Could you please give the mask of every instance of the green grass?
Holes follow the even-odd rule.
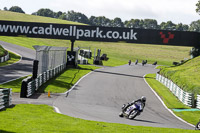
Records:
[[[74,24],[78,25],[82,24],[80,23],[69,21],[58,19],[46,17],[38,16],[31,15],[19,13],[7,11],[4,11],[0,10],[0,20],[15,21],[33,22],[51,23],[69,24]]]
[[[21,57],[11,52],[9,52],[10,59],[8,61],[1,63],[0,62],[0,67],[3,66],[10,65],[14,63],[15,63],[21,59]]]
[[[67,70],[57,77],[50,80],[40,87],[39,92],[48,92],[50,90],[51,93],[61,93],[65,92],[71,88],[79,79],[88,73],[95,69],[99,68],[100,67],[93,66],[83,65],[79,65],[79,67],[75,69],[76,68],[68,68]]]
[[[69,68],[60,75],[59,75],[56,77],[51,79],[41,86],[38,91],[40,93],[48,92],[50,90],[51,93],[61,93],[65,92],[71,88],[79,79],[88,73],[94,70],[99,68],[100,67],[84,65],[79,65],[79,67],[77,68]],[[27,77],[27,76],[12,81],[4,84],[0,84],[0,88],[12,88],[12,92],[17,93],[21,91],[21,84],[23,79]]]
[[[189,107],[183,104],[170,92],[168,88],[165,87],[165,86],[155,79],[156,75],[157,74],[148,74],[144,77],[152,77],[150,78],[146,78],[146,80],[151,87],[151,88],[155,90],[156,92],[160,97],[165,104],[169,109],[185,109],[189,108]],[[175,112],[173,111],[176,115],[188,122],[194,125],[196,125],[199,120],[200,116],[200,111],[191,111]]]
[[[54,112],[53,108],[47,105],[39,105],[23,104],[19,104],[12,108],[7,108],[6,111],[1,111],[0,114],[0,132],[4,133],[11,132],[17,132],[23,133],[27,132],[32,133],[58,133],[62,132],[77,133],[89,133],[87,132],[96,133],[150,133],[160,132],[165,133],[170,133],[174,132],[179,133],[189,133],[196,132],[193,130],[171,129],[163,128],[147,127],[137,126],[133,126],[121,124],[109,123],[92,121],[79,119],[80,118],[74,118],[60,114]]]
[[[200,94],[200,81],[199,83],[200,75],[200,56],[195,58],[191,60],[190,60],[183,64],[179,66],[169,67],[161,69],[160,73],[166,77],[170,79],[174,82],[185,91],[193,93],[196,95],[196,94]]]
[[[184,59],[185,58],[189,58],[189,54],[188,53],[190,49],[190,47],[165,46],[161,45],[140,44],[136,44],[119,42],[118,43],[112,42],[100,42],[80,41],[76,41],[75,43],[75,47],[90,47],[91,51],[92,50],[93,55],[96,47],[96,51],[97,49],[101,49],[101,54],[105,53],[108,55],[109,59],[108,61],[103,61],[103,65],[106,66],[117,66],[125,64],[127,64],[129,59],[131,59],[134,63],[137,58],[141,64],[142,60],[148,60],[149,65],[157,60],[158,64],[171,66],[174,61],[179,61]],[[71,47],[71,42],[68,40],[46,39],[31,38],[23,37],[12,37],[0,36],[0,40],[18,45],[32,49],[33,49],[32,45],[38,45],[43,46],[41,45],[51,46],[68,47],[69,51]]]
[[[6,51],[0,44],[0,57],[5,56],[6,52]]]
[[[151,78],[146,78],[146,80],[153,89],[158,93],[160,97],[164,102],[169,109],[180,108],[190,108],[180,102],[170,91],[170,90],[158,81],[155,79],[156,75],[157,74],[147,74],[146,77],[150,77]]]
[[[12,88],[12,92],[19,93],[21,90],[21,86],[22,80],[26,78],[28,76],[24,77],[8,82],[9,83],[0,84],[0,88]]]

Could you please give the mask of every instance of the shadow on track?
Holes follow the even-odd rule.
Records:
[[[108,72],[96,70],[93,71],[95,72],[104,73],[117,75],[122,76],[126,76],[140,78],[145,78],[141,76],[132,75],[120,73]],[[154,79],[156,78],[148,77],[144,77],[146,78],[150,78]]]
[[[149,123],[154,123],[161,124],[163,123],[156,122],[145,120],[137,119],[133,119],[136,121],[144,122]]]

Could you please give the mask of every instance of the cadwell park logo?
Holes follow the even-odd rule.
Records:
[[[175,35],[170,32],[168,32],[168,37],[165,36],[167,35],[162,32],[160,32],[161,38],[163,39],[163,43],[167,44],[168,43],[170,39],[174,39],[174,37]]]

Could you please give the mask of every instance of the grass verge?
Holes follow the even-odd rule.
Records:
[[[150,78],[146,78],[146,80],[151,87],[151,88],[155,90],[156,92],[160,97],[165,104],[169,109],[185,109],[189,108],[189,107],[180,102],[169,90],[169,89],[155,79],[156,75],[157,74],[148,74],[144,77],[152,77]],[[175,112],[173,111],[175,114],[184,120],[194,125],[196,125],[199,120],[200,116],[200,111],[189,111]]]
[[[85,65],[79,65],[78,68],[68,68],[67,70],[57,77],[54,78],[50,80],[40,87],[39,91],[37,91],[42,93],[44,92],[48,92],[50,89],[50,92],[55,93],[61,93],[65,92],[71,88],[79,79],[88,73],[100,67]]]
[[[200,56],[193,59],[189,60],[183,64],[178,66],[170,67],[165,68],[161,69],[160,73],[169,79],[170,79],[175,83],[181,88],[185,91],[188,92],[195,94],[196,97],[196,94],[200,94],[200,81],[199,83],[200,76],[199,71],[200,73]]]
[[[17,93],[19,93],[21,90],[21,84],[23,79],[27,77],[28,76],[24,77],[8,82],[9,83],[0,84],[0,88],[12,88],[12,92]]]
[[[111,133],[136,133],[140,132],[145,133],[153,133],[157,132],[168,133],[174,132],[179,133],[192,133],[196,131],[190,130],[175,129],[161,128],[149,127],[135,126],[125,125],[123,124],[109,123],[92,121],[79,119],[80,118],[74,118],[60,114],[54,112],[53,108],[47,105],[40,105],[22,104],[18,104],[12,108],[8,108],[4,111],[0,111],[0,132],[4,133],[13,132],[18,132],[22,133],[26,132],[33,133],[58,133],[62,132],[77,133],[89,133],[87,132],[96,133],[106,133],[104,132]]]
[[[21,58],[21,57],[11,52],[9,52],[10,59],[8,61],[1,63],[0,62],[0,67],[3,66],[10,65],[20,60]]]
[[[100,67],[85,65],[79,65],[78,68],[69,68],[66,70],[61,74],[56,77],[51,79],[41,86],[38,91],[40,93],[48,92],[50,90],[51,93],[61,93],[65,92],[71,88],[79,79],[88,73],[94,70],[99,68]],[[23,79],[27,77],[28,76],[26,76],[7,83],[1,84],[0,83],[0,88],[12,88],[12,92],[16,92],[16,93],[20,92],[21,88],[21,83]]]

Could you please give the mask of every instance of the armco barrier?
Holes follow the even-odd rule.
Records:
[[[12,89],[4,88],[0,88],[0,110],[1,110],[5,108],[10,106],[11,105],[12,95]]]
[[[26,89],[25,94],[21,94],[20,98],[21,97],[29,97],[35,93],[39,88],[41,86],[45,83],[50,79],[61,73],[65,68],[66,70],[66,65],[59,65],[61,66],[57,66],[56,68],[49,70],[48,70],[45,72],[41,74],[35,79],[31,79],[31,77],[27,77],[29,78],[23,80],[22,83],[23,88],[22,86],[21,90],[21,92],[23,91],[24,93],[24,90],[22,90],[23,89],[25,88]],[[23,82],[24,82],[24,86],[23,86]]]
[[[157,73],[156,77],[156,81],[157,80],[161,83],[165,85],[180,101],[184,104],[188,106],[192,107],[196,106],[194,104],[195,99],[194,98],[194,94],[183,91],[182,89],[170,80],[161,75]]]
[[[6,55],[2,57],[0,57],[0,63],[2,63],[8,60],[9,60],[9,53],[7,51],[7,55]]]
[[[196,108],[200,109],[200,95],[197,95],[197,97]]]

